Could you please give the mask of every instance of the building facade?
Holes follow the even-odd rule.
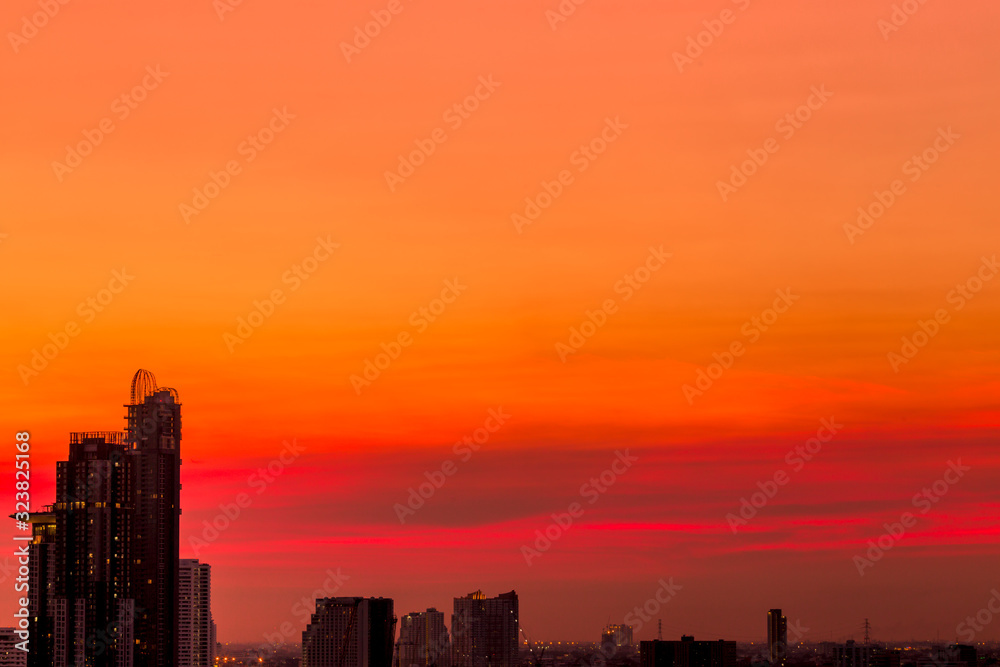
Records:
[[[518,649],[519,616],[517,593],[513,591],[488,599],[480,590],[463,597],[454,599],[454,611],[452,620],[453,667],[514,667],[519,664]]]
[[[782,609],[770,609],[767,615],[767,639],[769,658],[772,665],[784,665],[787,654],[787,619],[782,613]]]
[[[52,663],[55,667],[82,665],[97,667],[131,667],[134,601],[130,588],[128,551],[131,538],[131,482],[127,471],[124,434],[120,432],[71,432],[68,460],[57,462],[56,481],[55,534],[54,594],[50,610],[53,630]]]
[[[392,667],[392,661],[396,619],[393,613],[393,599],[382,598],[337,597],[316,599],[316,610],[302,636],[302,654],[301,667]]]
[[[215,663],[215,642],[214,625],[211,612],[211,566],[194,559],[182,559],[179,563],[178,624],[178,667],[213,667]]]
[[[395,661],[396,667],[451,667],[451,644],[444,620],[444,613],[430,607],[424,612],[416,612],[405,615],[400,620],[400,629]]]
[[[16,644],[21,641],[15,632],[15,628],[9,627],[2,627],[0,630],[0,667],[27,667],[27,653],[17,648]]]

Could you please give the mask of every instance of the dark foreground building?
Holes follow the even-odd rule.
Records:
[[[681,641],[671,641],[657,640],[640,642],[640,667],[736,667],[736,642],[723,640],[713,641],[695,641],[693,636],[682,636]]]
[[[452,640],[454,651],[453,667],[514,667],[519,664],[518,648],[519,614],[517,593],[513,590],[493,598],[486,598],[481,589],[464,597],[454,599],[454,611],[452,619]]]
[[[71,432],[68,459],[57,463],[56,500],[49,511],[32,514],[33,533],[29,622],[33,628],[28,664],[58,667],[177,667],[177,656],[180,459],[181,418],[177,391],[158,387],[151,373],[140,369],[133,377],[125,431]]]
[[[385,598],[336,597],[317,599],[315,612],[302,636],[302,656],[301,667],[392,667],[392,662],[396,619],[393,613],[393,600]]]

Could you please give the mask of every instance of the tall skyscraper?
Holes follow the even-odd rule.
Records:
[[[653,640],[640,642],[640,667],[736,667],[736,642],[723,640],[713,641],[695,641],[693,636],[682,636],[680,641]]]
[[[444,614],[432,607],[423,612],[416,612],[405,615],[400,620],[400,630],[396,654],[396,667],[451,667],[451,645],[444,621]]]
[[[178,659],[177,633],[178,629],[177,607],[179,554],[181,407],[176,389],[157,387],[155,377],[149,371],[139,370],[132,379],[130,403],[126,407],[128,455],[131,460],[131,481],[133,488],[133,521],[131,541],[132,591],[136,603],[135,638],[136,664],[145,667],[175,667]]]
[[[453,667],[515,667],[518,663],[518,638],[519,626],[517,593],[513,591],[487,599],[480,589],[464,597],[454,599],[454,611],[452,619]]]
[[[392,661],[396,619],[393,613],[393,599],[382,598],[337,597],[316,599],[316,610],[302,636],[302,656],[301,667],[392,667]]]
[[[77,432],[70,435],[70,451],[68,461],[58,461],[56,474],[54,595],[51,611],[53,622],[53,665],[86,665],[97,667],[131,667],[134,601],[130,590],[129,565],[131,486],[126,464],[126,447],[123,432]]]
[[[214,625],[211,612],[211,566],[194,559],[182,559],[179,564],[178,631],[178,667],[213,667],[215,662],[215,644]]]
[[[772,665],[784,665],[787,652],[787,621],[781,609],[770,609],[767,615],[767,640],[769,655],[769,659]]]
[[[157,387],[153,375],[142,369],[133,376],[126,431],[71,432],[68,460],[56,463],[56,500],[49,511],[32,514],[33,534],[29,608],[32,637],[29,664],[59,667],[173,667],[177,665],[177,614],[180,495],[180,406],[176,390]]]

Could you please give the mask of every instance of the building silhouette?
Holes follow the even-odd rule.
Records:
[[[787,621],[781,609],[770,609],[767,615],[767,639],[769,658],[772,665],[784,665],[787,653]]]
[[[681,641],[669,640],[640,641],[640,667],[735,667],[737,658],[736,642],[723,640],[713,641],[695,641],[693,636],[682,636]]]
[[[174,667],[178,664],[177,633],[181,421],[179,400],[176,390],[158,387],[152,374],[141,369],[133,377],[125,431],[71,432],[68,459],[56,463],[56,502],[44,511],[31,514],[29,622],[32,632],[28,661],[31,666],[60,667]]]
[[[316,610],[302,635],[302,654],[301,667],[391,667],[396,620],[393,614],[393,600],[386,598],[337,597],[316,599]]]
[[[96,667],[132,667],[134,600],[130,591],[129,562],[128,556],[131,539],[130,511],[131,483],[128,472],[124,432],[77,432],[70,435],[69,460],[57,462],[56,481],[54,594],[50,610],[53,626],[52,665],[92,665]]]
[[[430,607],[424,612],[414,612],[401,617],[399,637],[397,644],[395,663],[397,667],[451,667],[451,643],[444,622],[444,613]]]
[[[211,566],[194,559],[182,559],[179,563],[178,630],[178,667],[213,667],[215,663],[215,646],[214,625],[211,612]]]
[[[126,407],[128,455],[131,460],[131,481],[133,489],[133,519],[130,553],[132,569],[132,592],[136,605],[135,628],[135,663],[144,667],[175,667],[178,659],[178,616],[177,612],[179,555],[181,406],[175,389],[157,387],[153,374],[140,369],[133,377],[130,402]]]
[[[452,620],[453,667],[513,667],[518,664],[518,638],[519,626],[517,593],[513,590],[493,598],[486,598],[482,591],[478,590],[464,597],[454,599],[454,611]]]
[[[629,651],[634,650],[633,637],[633,629],[631,625],[609,624],[602,633],[601,644],[602,648],[606,654],[613,654],[624,651]]]

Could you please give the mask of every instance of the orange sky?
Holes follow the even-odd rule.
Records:
[[[33,432],[36,505],[50,501],[54,461],[66,456],[68,431],[120,428],[130,375],[141,366],[180,392],[184,408],[184,524],[189,538],[293,437],[308,449],[201,558],[213,564],[220,639],[255,641],[287,619],[281,614],[338,566],[352,577],[344,593],[393,595],[400,615],[482,587],[490,595],[517,588],[527,629],[539,637],[587,639],[654,593],[660,576],[688,582],[669,627],[736,638],[762,636],[764,610],[781,605],[818,632],[877,615],[887,637],[946,634],[990,597],[996,506],[1000,284],[991,263],[1000,251],[995,185],[1000,77],[995,3],[925,4],[891,33],[892,2],[586,2],[557,22],[558,2],[245,2],[221,14],[211,0],[132,4],[69,1],[36,32],[23,27],[40,8],[35,1],[10,0],[2,12],[4,214],[0,227],[3,384],[2,432]],[[958,456],[974,469],[882,563],[860,578],[850,559]],[[846,427],[754,521],[745,539],[731,534],[724,517],[831,415]],[[625,447],[642,453],[637,464],[538,562],[528,568],[518,550]],[[513,416],[404,527],[391,509],[499,406]],[[367,385],[350,380],[401,334],[410,343]],[[279,304],[246,341],[232,343],[239,322],[278,290]],[[935,335],[905,364],[888,356],[943,310]],[[556,348],[610,300],[605,322],[571,354]],[[689,387],[736,343],[743,352],[700,395]],[[861,233],[846,227],[894,187],[894,202]],[[345,49],[374,13],[387,22],[363,49]],[[46,363],[32,357],[69,325],[77,333]],[[719,184],[754,155],[753,174],[722,196]],[[779,290],[797,297],[763,331]],[[420,146],[434,147],[409,174],[398,165]],[[527,205],[547,189],[558,194],[536,217]],[[212,177],[227,185],[193,214]],[[104,293],[116,270],[128,279],[118,294]]]

